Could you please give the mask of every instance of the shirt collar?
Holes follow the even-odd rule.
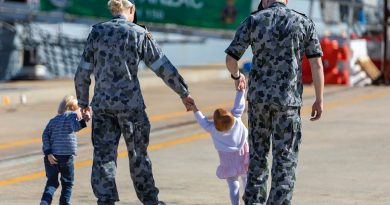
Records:
[[[271,4],[268,8],[277,7],[286,7],[286,4],[281,2],[275,2]]]
[[[113,19],[121,19],[126,20],[127,19],[124,15],[120,14],[113,16]]]

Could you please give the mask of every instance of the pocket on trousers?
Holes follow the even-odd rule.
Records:
[[[299,146],[301,142],[301,120],[299,115],[298,113],[295,117],[294,115],[294,119],[292,123],[292,133],[291,133],[293,137],[292,146],[291,144],[291,149],[294,153],[298,153],[299,151]]]
[[[140,151],[147,151],[147,148],[149,144],[150,125],[149,121],[148,120],[144,120],[146,121],[138,122],[134,123],[134,134],[133,132],[134,139],[135,149],[138,149]]]

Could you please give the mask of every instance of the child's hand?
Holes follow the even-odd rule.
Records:
[[[236,91],[242,92],[245,92],[245,88],[241,88]]]
[[[189,108],[194,112],[195,112],[199,111],[195,103]]]
[[[246,79],[244,75],[242,74],[241,73],[240,79],[235,81],[236,90],[239,91],[244,91],[246,89],[247,85]]]
[[[77,115],[77,120],[81,120],[82,118],[82,112],[80,107],[79,109],[75,110],[75,111]]]
[[[53,154],[49,154],[48,157],[48,159],[51,165],[55,165],[59,163],[58,162],[56,158],[55,158]]]

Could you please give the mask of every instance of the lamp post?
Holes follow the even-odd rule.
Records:
[[[309,9],[309,18],[312,19],[313,19],[313,8],[314,0],[310,0]]]

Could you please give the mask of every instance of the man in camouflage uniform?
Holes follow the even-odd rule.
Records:
[[[163,53],[148,31],[133,23],[135,9],[134,8],[128,12],[117,15],[110,21],[94,25],[89,35],[82,59],[75,76],[75,86],[79,105],[85,112],[89,104],[89,87],[91,83],[90,75],[94,73],[95,83],[94,95],[91,104],[93,110],[92,127],[92,140],[94,148],[94,152],[91,182],[94,193],[98,200],[98,205],[111,205],[119,200],[115,178],[116,172],[117,150],[120,137],[122,133],[127,146],[131,177],[139,200],[146,205],[165,204],[159,201],[157,196],[159,192],[155,185],[152,172],[152,165],[147,153],[147,149],[149,142],[150,124],[145,111],[145,107],[137,75],[139,62],[143,60],[148,67],[182,98],[183,102],[188,108],[193,101],[190,95],[186,84],[176,69]]]
[[[295,181],[295,173],[297,165],[299,145],[301,141],[301,124],[300,111],[302,104],[302,97],[303,87],[301,79],[302,72],[301,63],[304,53],[309,58],[311,66],[316,93],[316,100],[312,108],[312,122],[321,118],[323,104],[323,71],[321,59],[322,51],[318,37],[313,22],[304,15],[286,7],[287,0],[269,0],[266,9],[256,12],[243,21],[237,32],[233,41],[226,51],[227,55],[226,62],[228,68],[236,82],[237,87],[246,87],[245,77],[239,73],[237,62],[242,56],[250,44],[252,48],[253,56],[253,67],[249,74],[248,93],[249,108],[248,112],[249,126],[250,161],[247,186],[243,198],[246,204],[266,205],[290,205]],[[267,199],[267,182],[269,173],[267,161],[271,142],[273,159],[272,166],[272,179],[270,195]]]

